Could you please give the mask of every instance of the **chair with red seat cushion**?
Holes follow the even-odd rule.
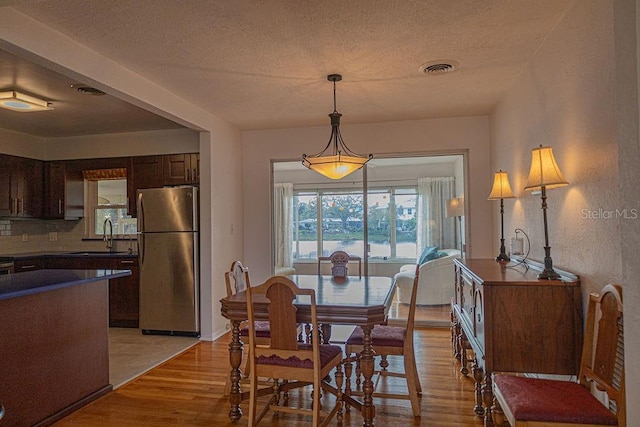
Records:
[[[248,268],[244,267],[240,261],[233,261],[229,271],[225,272],[225,280],[227,296],[233,295],[239,292],[245,291],[250,285],[249,273]],[[270,327],[268,321],[259,321],[256,327],[258,340],[263,343],[268,343],[270,335]],[[240,328],[240,336],[248,340],[249,330],[246,321]],[[231,381],[229,375],[225,383],[224,395],[226,396],[230,393]],[[248,363],[245,363],[244,376],[248,375]]]
[[[422,392],[416,364],[413,337],[415,317],[417,290],[419,279],[419,265],[417,265],[413,286],[411,292],[410,304],[406,327],[382,325],[375,326],[371,333],[371,343],[376,356],[381,356],[380,370],[376,371],[377,376],[374,388],[374,397],[381,397],[410,400],[413,416],[418,417],[421,413],[421,407],[420,396]],[[363,349],[364,335],[362,329],[358,326],[347,339],[345,346],[346,360],[346,381],[345,394],[360,394],[357,389],[354,393],[350,389],[350,361],[355,359],[351,355],[355,354],[356,368],[356,383],[358,388],[360,375],[359,362],[359,356]],[[395,393],[388,393],[378,390],[379,383],[382,377],[397,377],[406,379],[407,389],[407,394]],[[394,372],[387,370],[388,365],[387,356],[403,356],[404,372]]]
[[[334,345],[321,344],[317,320],[315,290],[298,288],[294,282],[283,276],[274,276],[260,286],[248,287],[246,292],[249,323],[249,346],[250,380],[249,427],[257,424],[270,409],[276,412],[281,412],[312,415],[312,426],[325,425],[334,415],[338,414],[338,422],[342,421],[342,348]],[[271,338],[268,346],[257,346],[254,307],[254,301],[264,304],[268,304],[269,320],[271,328]],[[297,309],[294,303],[301,300],[309,303],[312,329],[312,339],[310,344],[298,342],[298,329],[296,321]],[[313,385],[312,401],[311,408],[304,407],[304,401],[296,407],[282,405],[289,403],[288,393],[291,389]],[[263,408],[258,412],[258,398],[263,392],[258,390],[258,380],[261,376],[274,379],[272,396]],[[320,400],[321,390],[336,395],[336,403],[330,411],[321,412]],[[335,368],[335,388],[329,381],[329,374]],[[283,400],[280,395],[285,395]]]
[[[494,398],[493,417],[496,425],[505,424],[505,417],[512,427],[536,426],[599,426],[604,425],[625,426],[625,417],[624,380],[622,291],[619,285],[606,285],[600,294],[590,294],[585,336],[578,382],[525,377],[506,374],[495,374],[493,384]],[[609,403],[608,408],[592,394],[592,387],[606,393]]]

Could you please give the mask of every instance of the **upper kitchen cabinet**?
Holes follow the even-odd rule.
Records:
[[[0,155],[0,169],[2,172],[0,175],[0,216],[6,217],[25,218],[40,218],[42,215],[42,206],[43,174],[44,162],[39,160],[7,155]]]
[[[45,163],[45,178],[44,182],[45,186],[45,199],[43,209],[43,217],[47,219],[64,219],[65,213],[65,165],[64,161],[53,161]]]
[[[43,218],[48,219],[78,219],[83,216],[84,190],[84,185],[82,175],[80,171],[67,171],[66,165],[65,161],[51,161],[44,164],[44,176],[45,194],[43,210]]]
[[[180,185],[190,185],[199,183],[199,153],[187,153],[183,154],[164,155],[163,177],[164,175],[163,183],[165,186]]]
[[[164,186],[163,175],[163,156],[159,155],[153,155],[149,156],[136,156],[131,158],[131,164],[127,171],[128,214],[135,217],[137,213],[136,206],[136,193],[138,189],[157,188]]]

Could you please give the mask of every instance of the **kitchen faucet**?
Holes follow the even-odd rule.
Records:
[[[111,219],[108,217],[106,217],[103,226],[103,241],[107,242],[107,248],[111,253],[113,250],[113,225]],[[107,223],[109,226],[109,237],[107,237]]]

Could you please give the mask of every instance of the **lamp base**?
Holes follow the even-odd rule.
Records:
[[[496,261],[501,262],[508,262],[510,261],[510,257],[505,253],[501,253],[496,257]]]
[[[556,272],[553,268],[553,264],[552,259],[550,255],[550,246],[545,246],[544,270],[538,275],[538,279],[553,280],[557,280],[561,278],[560,274]]]
[[[554,270],[553,269],[549,270],[546,269],[537,275],[538,279],[551,280],[556,280],[560,279],[561,276]]]
[[[506,250],[504,242],[505,241],[503,237],[500,240],[500,252],[498,256],[496,257],[496,261],[501,262],[508,262],[510,261],[510,257],[506,254]]]

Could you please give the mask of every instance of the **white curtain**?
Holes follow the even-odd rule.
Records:
[[[419,256],[425,246],[437,246],[441,249],[450,249],[458,247],[456,240],[456,226],[455,222],[457,218],[446,216],[446,207],[448,199],[455,197],[455,182],[454,177],[427,177],[418,179],[418,235],[417,256]]]
[[[292,256],[293,220],[293,183],[276,183],[274,186],[274,229],[275,251],[275,267],[293,267]]]

